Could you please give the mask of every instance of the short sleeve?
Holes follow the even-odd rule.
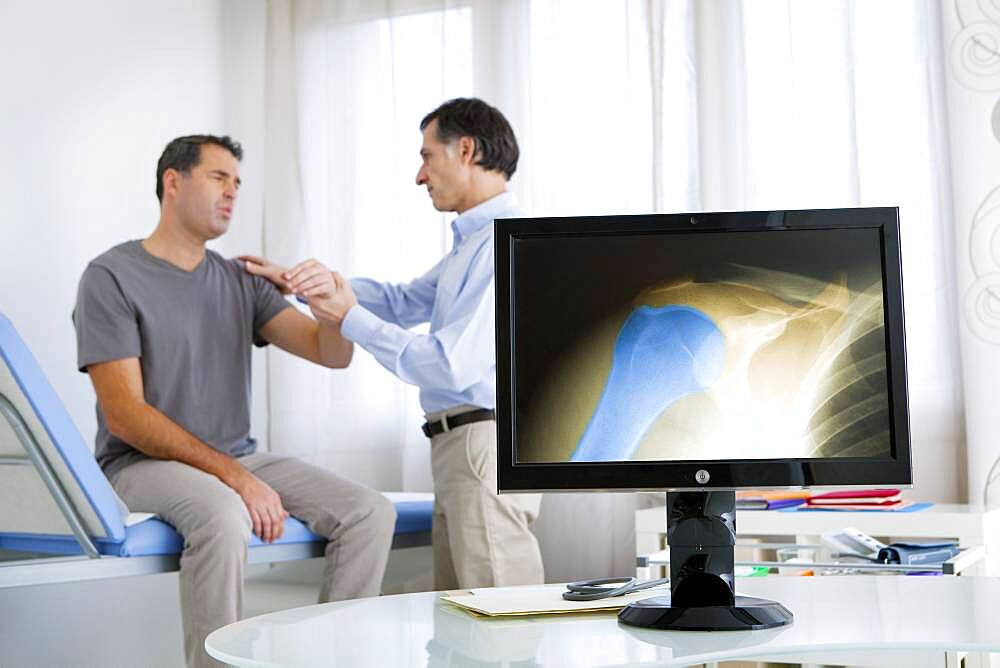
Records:
[[[126,298],[113,274],[106,267],[90,264],[84,272],[79,283],[76,305],[73,312],[73,321],[76,329],[78,360],[78,369],[84,373],[91,364],[142,356],[139,327],[135,311]]]
[[[246,275],[252,282],[253,287],[254,311],[253,334],[254,344],[259,347],[266,346],[268,342],[261,336],[260,331],[269,321],[286,308],[292,308],[292,306],[271,282],[261,277]]]

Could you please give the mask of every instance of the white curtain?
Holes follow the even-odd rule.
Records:
[[[286,264],[311,255],[346,273],[402,282],[422,272],[449,248],[448,218],[434,212],[422,188],[415,187],[420,118],[448,97],[476,95],[505,112],[520,140],[523,158],[511,185],[530,215],[559,215],[875,205],[901,206],[912,427],[918,496],[944,502],[965,494],[955,292],[939,12],[931,0],[743,2],[720,0],[503,0],[359,2],[273,0],[269,8],[268,177],[264,244],[267,254]],[[270,355],[271,449],[299,454],[382,489],[430,489],[427,444],[418,431],[420,416],[414,389],[402,386],[360,350],[350,371],[331,372]],[[632,572],[633,562],[632,512],[640,502],[636,495],[548,495],[537,527],[550,580]]]

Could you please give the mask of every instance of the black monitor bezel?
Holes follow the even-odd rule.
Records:
[[[611,491],[770,488],[890,485],[900,487],[912,485],[905,351],[905,338],[898,214],[897,207],[858,208],[601,216],[496,219],[495,223],[498,480],[499,491],[550,491],[607,490]],[[848,228],[879,229],[880,236],[893,458],[859,458],[678,461],[595,463],[514,463],[514,358],[511,332],[514,319],[511,300],[513,284],[512,245],[519,238],[590,235],[673,234],[754,231],[774,231]],[[710,479],[702,485],[695,477],[699,471],[707,471]]]

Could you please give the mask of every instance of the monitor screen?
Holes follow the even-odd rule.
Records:
[[[497,220],[498,405],[500,489],[656,489],[910,483],[901,285],[895,208]]]

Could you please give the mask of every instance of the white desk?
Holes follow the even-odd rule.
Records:
[[[817,578],[750,578],[737,580],[738,593],[779,600],[796,616],[791,626],[762,631],[708,633],[653,631],[619,625],[614,613],[599,613],[501,618],[476,617],[437,600],[436,592],[409,594],[311,606],[248,619],[217,630],[207,638],[206,647],[213,657],[240,666],[449,666],[453,667],[507,665],[520,662],[534,666],[680,666],[731,659],[797,660],[806,662],[916,667],[955,665],[955,655],[946,663],[945,651],[1000,652],[1000,578],[854,576]],[[974,653],[966,657],[966,665],[976,665],[982,657]]]
[[[882,538],[953,539],[968,547],[983,545],[987,552],[983,574],[1000,576],[1000,508],[983,512],[982,507],[954,504],[937,504],[924,510],[915,512],[836,512],[736,511],[736,529],[739,537],[760,536],[785,536],[794,537],[795,542],[818,544],[821,533],[852,527],[873,536]],[[651,554],[663,548],[663,537],[666,531],[666,514],[664,506],[636,510],[636,539],[637,555]]]

